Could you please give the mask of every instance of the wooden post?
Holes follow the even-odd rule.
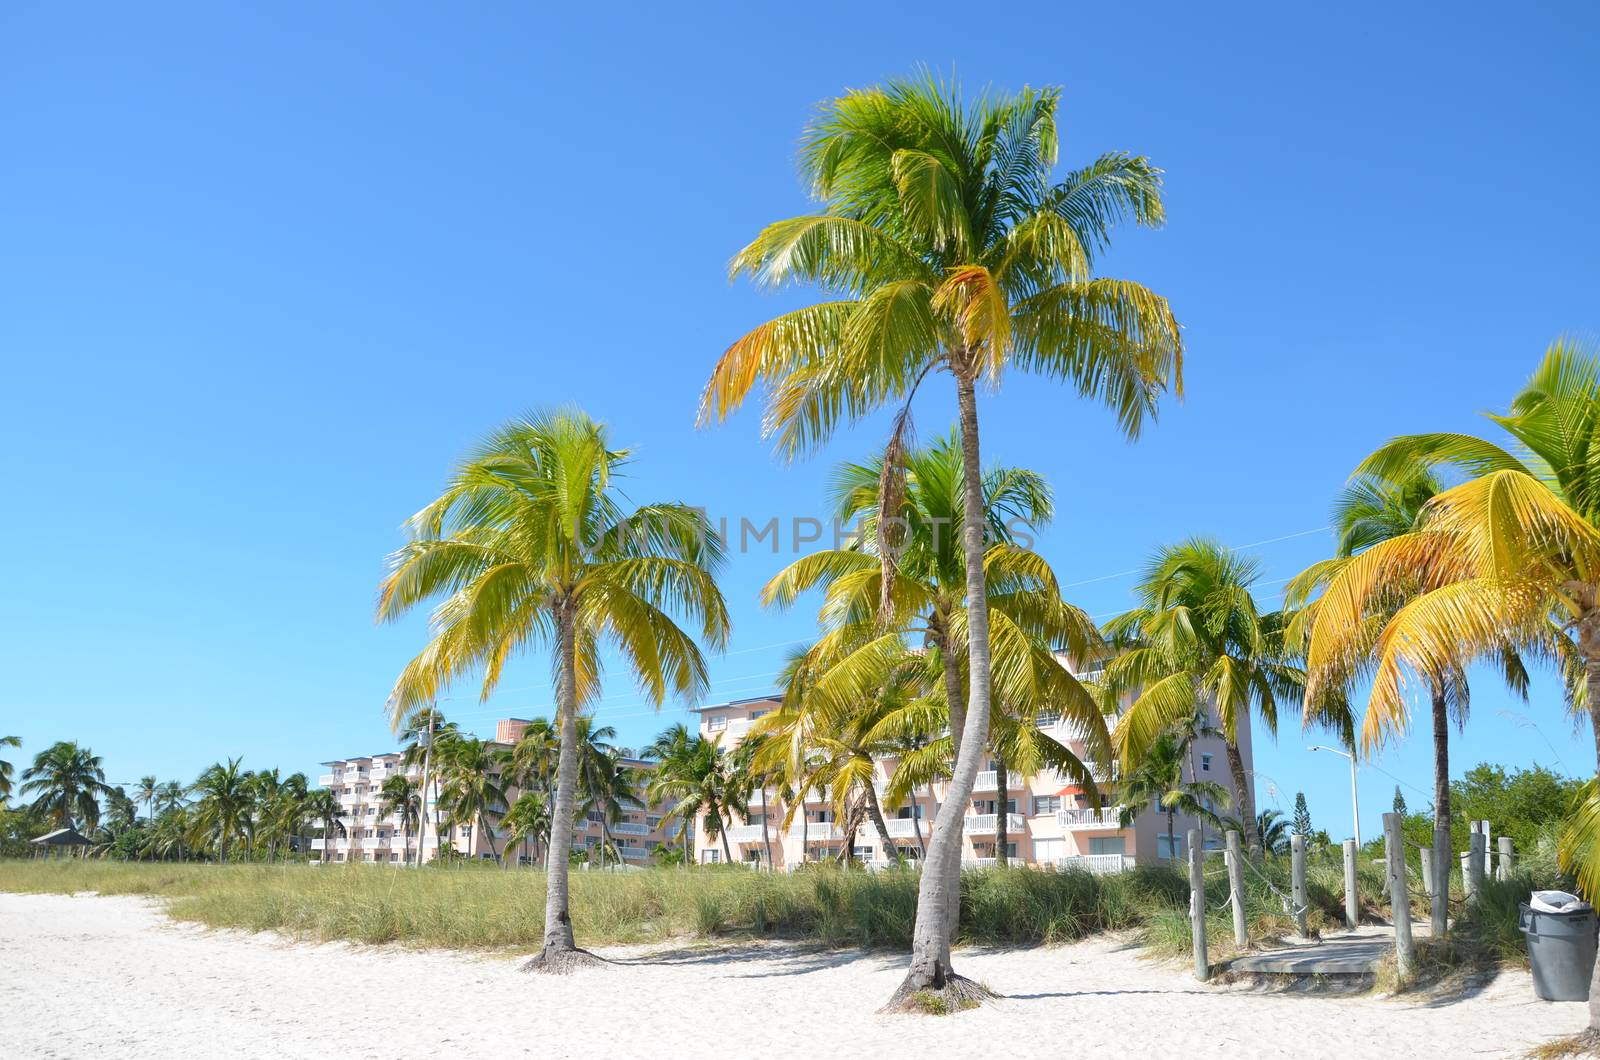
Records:
[[[1360,924],[1360,909],[1357,870],[1357,847],[1354,839],[1347,839],[1343,844],[1345,899],[1345,916],[1347,927],[1354,931]]]
[[[1210,977],[1206,941],[1203,853],[1198,829],[1190,829],[1187,834],[1191,893],[1190,911],[1192,926],[1192,938],[1196,979],[1204,983]]]
[[[1384,824],[1387,879],[1395,937],[1396,951],[1401,977],[1409,976],[1414,966],[1414,947],[1411,929],[1407,873],[1402,832],[1402,819],[1399,814],[1387,813],[1383,815]]]
[[[1431,847],[1421,847],[1420,852],[1420,868],[1424,892],[1431,897],[1433,893],[1433,852]]]
[[[1248,946],[1248,927],[1246,914],[1240,834],[1237,830],[1229,830],[1226,834],[1226,850],[1235,942],[1239,947]]]
[[[1498,838],[1499,850],[1499,860],[1497,868],[1496,878],[1503,881],[1511,878],[1515,863],[1515,857],[1512,837],[1503,835]]]
[[[1448,931],[1448,908],[1451,868],[1450,830],[1446,827],[1434,829],[1433,866],[1433,876],[1436,886],[1431,893],[1430,928],[1433,937],[1441,938]]]
[[[1470,900],[1473,896],[1473,881],[1471,869],[1472,856],[1470,850],[1460,855],[1459,861],[1463,880],[1463,892],[1464,898]]]
[[[1296,833],[1291,836],[1291,897],[1295,908],[1293,912],[1298,935],[1302,938],[1308,938],[1306,871],[1305,847],[1306,837]]]
[[[1470,844],[1468,867],[1470,877],[1468,888],[1469,897],[1476,897],[1485,876],[1486,848],[1487,835],[1482,831],[1473,833],[1469,836]]]

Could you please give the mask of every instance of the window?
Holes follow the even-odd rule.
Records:
[[[1056,813],[1061,807],[1061,799],[1059,795],[1033,796],[1033,815]]]
[[[874,852],[874,848],[867,846],[858,846],[854,848],[854,855],[857,859],[865,861],[872,860]]]
[[[1043,864],[1052,864],[1067,855],[1064,838],[1039,838],[1034,840],[1034,857],[1037,862]]]
[[[1162,859],[1181,859],[1184,855],[1184,838],[1180,836],[1170,836],[1162,834],[1157,837],[1157,856]]]
[[[753,721],[758,719],[768,714],[770,711],[762,709],[763,710],[752,710],[749,714],[749,719]]]
[[[726,729],[727,721],[726,716],[718,715],[708,718],[708,731],[713,732],[720,732]]]
[[[919,804],[913,808],[909,806],[903,806],[898,810],[896,815],[897,819],[908,820],[914,817],[919,820],[924,819],[924,807]]]
[[[460,837],[463,839],[470,839],[472,834],[472,827],[469,825],[460,826]]]
[[[720,851],[714,848],[710,848],[701,851],[701,859],[703,864],[715,864],[720,862]]]
[[[1014,842],[1007,842],[1007,855],[1008,859],[1013,859],[1017,857],[1017,844]]]
[[[1210,772],[1213,755],[1209,753],[1201,753],[1201,772]]]
[[[1125,853],[1125,840],[1123,836],[1111,836],[1107,837],[1090,837],[1089,842],[1089,848],[1088,853],[1092,854],[1121,855]]]

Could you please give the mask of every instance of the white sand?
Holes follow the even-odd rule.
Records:
[[[1181,968],[1147,962],[1103,939],[1059,948],[961,953],[957,967],[1010,997],[975,1011],[944,1018],[875,1015],[902,975],[903,958],[817,951],[793,946],[606,951],[628,965],[569,977],[523,976],[512,959],[385,948],[290,943],[277,936],[210,932],[166,920],[155,905],[140,899],[0,894],[0,1057],[322,1057],[541,1056],[709,1058],[731,1056],[1091,1057],[1095,1056],[1420,1058],[1516,1056],[1542,1040],[1582,1029],[1586,1006],[1537,1002],[1526,973],[1506,973],[1477,993],[1422,1002],[1369,998],[1317,998],[1198,986]]]

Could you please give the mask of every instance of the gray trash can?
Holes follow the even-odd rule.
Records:
[[[1535,993],[1541,999],[1553,1001],[1583,1001],[1588,999],[1591,979],[1596,961],[1598,920],[1594,909],[1587,906],[1572,912],[1551,912],[1532,908],[1525,902],[1520,904],[1519,926],[1524,933],[1532,970]]]

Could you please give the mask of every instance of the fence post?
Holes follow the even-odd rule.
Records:
[[[1421,847],[1420,852],[1420,861],[1421,875],[1424,892],[1431,898],[1433,891],[1433,851],[1431,847]]]
[[[1451,857],[1450,834],[1448,827],[1434,829],[1433,864],[1433,876],[1436,886],[1431,893],[1430,930],[1434,937],[1442,937],[1448,929],[1448,909],[1451,869]]]
[[[1473,897],[1472,884],[1470,841],[1468,852],[1461,854],[1459,858],[1461,872],[1463,879],[1463,895],[1465,899],[1469,900]]]
[[[1345,899],[1345,917],[1348,929],[1355,930],[1360,924],[1360,909],[1357,870],[1357,847],[1354,839],[1344,840],[1343,848]]]
[[[1195,977],[1203,983],[1209,979],[1209,966],[1206,942],[1203,852],[1200,842],[1199,829],[1190,829],[1187,834],[1191,896],[1190,909],[1195,967]]]
[[[1511,878],[1515,864],[1515,855],[1512,837],[1503,835],[1498,838],[1499,850],[1499,859],[1496,878],[1503,881]]]
[[[1409,976],[1414,966],[1414,947],[1411,929],[1407,875],[1401,815],[1393,813],[1383,814],[1385,836],[1386,871],[1399,969],[1402,977]]]
[[[1298,933],[1301,938],[1308,938],[1306,872],[1305,845],[1306,837],[1297,833],[1291,835],[1291,895],[1295,910],[1294,914]]]
[[[1228,872],[1235,942],[1239,947],[1248,946],[1248,927],[1245,906],[1244,886],[1240,834],[1237,830],[1229,830],[1226,834]]]
[[[1470,846],[1468,860],[1468,869],[1470,876],[1467,890],[1470,897],[1476,897],[1485,876],[1486,848],[1487,835],[1480,831],[1472,833],[1469,837]]]

